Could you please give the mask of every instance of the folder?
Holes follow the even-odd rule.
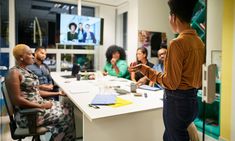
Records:
[[[117,97],[116,103],[113,105],[109,105],[114,108],[115,108],[127,105],[132,104],[132,101],[126,100],[119,97]]]
[[[105,95],[107,94],[103,95],[100,94],[96,95],[93,99],[91,103],[93,105],[106,105],[115,104],[116,102],[116,95],[112,94],[109,94]]]

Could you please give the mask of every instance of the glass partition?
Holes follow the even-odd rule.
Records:
[[[3,75],[4,77],[9,67],[9,1],[7,0],[1,0],[0,5],[0,81]]]

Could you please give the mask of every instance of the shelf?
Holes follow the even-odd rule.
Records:
[[[205,41],[205,26],[200,24],[206,23],[205,22],[206,14],[206,9],[205,0],[199,0],[195,7],[194,12],[194,17],[193,15],[191,25],[197,32],[197,33],[203,41],[204,43]]]
[[[220,129],[219,125],[207,124],[205,124],[205,134],[212,137],[216,139],[218,139],[220,135]],[[202,132],[203,122],[201,119],[197,118],[194,122],[194,123],[196,126],[198,130]]]
[[[205,127],[205,131],[206,135],[208,135],[216,139],[218,139],[218,138],[220,134],[220,118],[219,120],[220,112],[220,108],[219,110],[220,104],[220,96],[218,93],[217,96],[215,100],[212,104],[206,104],[206,116],[205,116],[207,123],[206,121]],[[202,92],[200,89],[198,92],[198,98],[199,112],[198,117],[196,118],[194,122],[199,131],[202,131],[203,126],[202,115],[203,109],[202,96]]]

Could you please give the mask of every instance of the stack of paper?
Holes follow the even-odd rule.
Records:
[[[149,85],[142,85],[138,88],[146,90],[155,91],[160,90],[160,88],[148,86]]]

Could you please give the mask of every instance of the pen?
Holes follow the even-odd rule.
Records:
[[[147,93],[144,93],[144,97],[147,98]]]
[[[99,109],[100,107],[95,105],[89,104],[87,105],[90,107],[92,107],[96,109]]]

